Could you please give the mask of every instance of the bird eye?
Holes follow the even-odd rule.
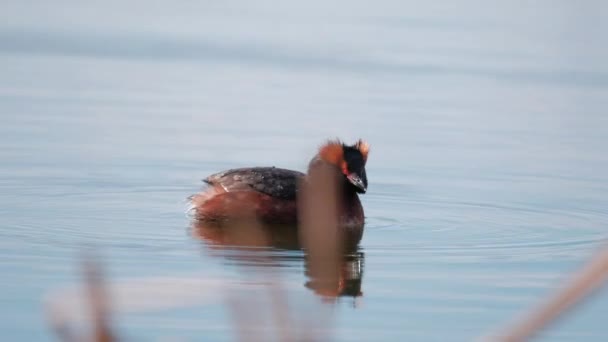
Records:
[[[348,166],[346,162],[347,161],[343,161],[341,164],[341,168],[342,172],[344,175],[348,175],[349,174],[348,170]]]

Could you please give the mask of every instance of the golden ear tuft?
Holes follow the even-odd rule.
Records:
[[[365,141],[361,139],[359,139],[355,145],[355,149],[356,147],[360,152],[362,155],[364,160],[367,161],[367,159],[369,151],[369,144]]]
[[[344,161],[344,156],[343,145],[341,141],[337,140],[329,140],[323,145],[319,149],[319,154],[320,158],[329,163],[339,166],[341,165],[342,161]]]

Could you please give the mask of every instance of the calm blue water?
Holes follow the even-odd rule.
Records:
[[[121,334],[131,339],[234,340],[241,336],[234,326],[241,312],[245,335],[265,340],[272,331],[272,300],[265,282],[278,282],[292,318],[324,340],[471,340],[503,325],[549,292],[608,238],[608,53],[606,3],[597,0],[578,4],[566,1],[514,2],[491,6],[484,2],[424,4],[397,1],[363,2],[134,2],[106,1],[90,4],[62,0],[58,2],[5,1],[0,17],[0,329],[7,340],[53,340],[47,319],[48,310],[59,310],[68,321],[81,317],[76,286],[81,283],[80,259],[87,246],[96,247],[116,294],[114,320]],[[199,189],[201,177],[223,169],[242,166],[273,165],[303,170],[319,143],[332,137],[368,139],[372,148],[368,162],[369,192],[362,198],[368,222],[361,246],[362,296],[326,304],[308,288],[301,252],[260,251],[262,265],[249,265],[193,237],[184,199]],[[608,292],[603,291],[543,335],[548,340],[607,340]]]

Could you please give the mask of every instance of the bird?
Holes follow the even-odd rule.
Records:
[[[200,223],[211,223],[218,224],[240,220],[254,219],[261,223],[290,227],[298,227],[304,217],[302,203],[308,191],[308,203],[321,203],[328,200],[326,190],[334,190],[332,202],[335,212],[337,224],[349,234],[348,238],[356,244],[361,240],[365,218],[359,195],[367,192],[368,182],[365,168],[370,148],[369,144],[361,138],[350,146],[338,139],[324,141],[309,163],[307,173],[272,166],[268,167],[250,167],[225,170],[208,176],[203,181],[208,186],[200,192],[190,197],[190,206],[195,220]],[[322,183],[324,176],[329,176],[331,183]],[[331,188],[328,184],[333,184],[336,188]],[[315,192],[309,189],[320,190]]]

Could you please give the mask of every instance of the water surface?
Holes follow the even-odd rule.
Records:
[[[66,0],[52,3],[12,2],[4,3],[0,23],[0,271],[3,276],[0,294],[0,329],[9,340],[52,340],[44,311],[50,298],[75,298],[72,286],[81,282],[81,251],[95,245],[112,282],[128,300],[114,318],[121,333],[133,339],[233,340],[238,337],[231,300],[258,308],[249,327],[264,327],[269,320],[268,289],[260,284],[269,279],[278,281],[296,320],[336,340],[470,340],[504,323],[536,301],[585,260],[608,237],[608,80],[605,3],[515,2],[501,5],[467,2],[440,4],[336,2],[162,3],[106,1],[87,5]],[[200,178],[222,169],[243,166],[272,165],[303,170],[322,140],[366,138],[372,146],[368,165],[369,193],[362,197],[368,223],[361,247],[361,297],[346,296],[329,305],[309,288],[301,251],[258,250],[262,265],[247,265],[193,236],[186,210],[186,197],[200,189]],[[606,340],[607,292],[602,292],[545,334],[547,340]]]

